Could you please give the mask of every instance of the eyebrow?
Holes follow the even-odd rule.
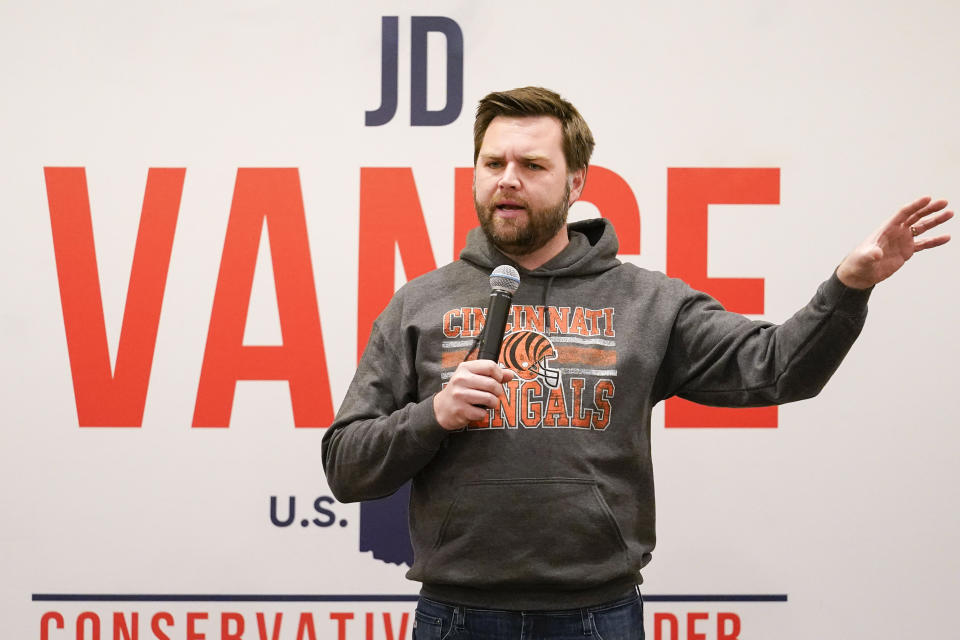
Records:
[[[531,162],[537,162],[546,164],[550,162],[549,156],[543,154],[533,153],[528,154],[523,154],[519,157],[522,161]],[[478,157],[483,159],[500,160],[504,159],[504,155],[500,153],[490,152],[481,152]]]
[[[544,163],[549,163],[550,161],[549,157],[545,155],[535,154],[526,154],[521,156],[521,159],[527,161],[534,161]]]

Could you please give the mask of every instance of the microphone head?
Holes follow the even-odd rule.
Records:
[[[511,295],[520,287],[520,279],[518,271],[513,267],[509,265],[500,265],[494,269],[490,276],[490,284],[492,289],[505,292]]]

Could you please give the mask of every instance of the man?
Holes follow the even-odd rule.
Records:
[[[952,216],[944,202],[923,198],[905,207],[845,258],[805,308],[779,327],[726,312],[716,301],[674,279],[618,262],[615,230],[604,219],[566,225],[567,210],[584,188],[594,137],[576,109],[550,90],[530,87],[487,95],[479,104],[475,128],[475,202],[481,229],[472,231],[459,260],[404,285],[376,322],[348,394],[323,442],[324,467],[333,493],[343,501],[383,498],[411,479],[410,524],[415,561],[407,577],[423,582],[414,638],[561,638],[565,637],[642,638],[642,605],[635,589],[654,546],[654,503],[649,420],[655,403],[675,395],[714,406],[757,406],[813,397],[827,381],[862,328],[870,288],[899,269],[914,252],[946,243],[950,236],[920,237]],[[489,292],[488,275],[499,264],[515,264],[521,275],[499,363],[473,359]]]

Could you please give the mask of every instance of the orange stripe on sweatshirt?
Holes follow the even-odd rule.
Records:
[[[616,350],[606,350],[593,347],[581,347],[564,345],[560,347],[557,362],[564,366],[578,364],[596,368],[615,368],[617,365]]]

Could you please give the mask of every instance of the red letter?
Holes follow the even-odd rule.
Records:
[[[734,613],[719,612],[717,622],[717,640],[739,640],[739,635],[741,628],[741,621],[739,615]],[[725,622],[731,621],[733,630],[728,633],[725,628]]]
[[[779,204],[779,168],[756,168],[740,169],[716,168],[669,168],[668,173],[667,236],[667,274],[684,280],[693,287],[712,295],[728,309],[740,313],[762,313],[764,308],[763,279],[729,278],[711,278],[707,276],[708,218],[708,204]],[[665,405],[665,427],[777,427],[777,407],[743,408],[720,408],[706,407],[678,398],[670,398]]]
[[[314,627],[314,620],[312,614],[308,612],[303,612],[300,616],[297,633],[296,640],[305,640],[306,636],[311,640],[317,640]]]
[[[98,615],[93,612],[83,612],[77,617],[76,640],[86,640],[87,638],[85,631],[85,623],[88,619],[91,622],[92,634],[91,640],[100,640],[100,620]]]
[[[610,220],[616,228],[620,245],[619,254],[640,254],[640,215],[635,196],[627,183],[616,173],[603,167],[591,165],[588,171],[588,177],[580,200],[594,204],[602,216]],[[458,257],[466,242],[467,233],[478,225],[472,190],[473,180],[473,168],[456,168],[455,173],[454,235],[454,260]]]
[[[139,625],[138,622],[138,612],[133,612],[130,614],[132,630],[127,625],[126,620],[122,612],[114,612],[113,617],[113,640],[136,640],[138,636]]]
[[[594,204],[602,216],[610,220],[616,229],[619,242],[619,254],[637,255],[641,253],[640,215],[635,196],[628,184],[616,173],[603,167],[591,165],[588,171],[586,184],[579,200]]]
[[[465,246],[468,232],[472,229],[478,227],[478,223],[473,194],[473,180],[474,168],[455,168],[454,208],[454,249],[452,258],[456,260]]]
[[[52,619],[55,625],[55,628],[60,629],[64,629],[64,618],[59,612],[45,612],[41,618],[40,627],[41,625],[41,640],[49,640],[49,623]]]
[[[151,618],[151,629],[155,636],[156,640],[171,640],[159,626],[159,622],[163,620],[167,626],[173,626],[174,620],[172,615],[167,612],[158,612]]]
[[[265,616],[261,611],[256,614],[257,619],[259,636],[260,636],[261,640],[267,640],[267,636]],[[282,613],[280,612],[275,613],[274,624],[270,636],[271,640],[278,640],[282,619]]]
[[[243,615],[232,612],[226,612],[221,614],[221,640],[242,640],[245,624]],[[231,620],[236,624],[236,631],[230,631],[229,629]]]
[[[157,332],[184,177],[185,169],[149,169],[122,322],[115,369],[111,371],[86,180],[84,168],[45,167],[46,185],[66,336],[80,427],[107,426],[141,427]]]
[[[387,640],[401,640],[407,637],[406,634],[406,630],[408,622],[409,614],[408,612],[403,612],[398,633],[395,636],[391,621],[391,614],[388,612],[384,612],[383,617]]]
[[[186,617],[187,623],[187,635],[186,640],[205,640],[206,635],[202,632],[197,632],[195,629],[195,622],[198,620],[205,620],[208,618],[208,614],[204,612],[188,612]]]
[[[201,372],[193,423],[193,427],[228,427],[236,383],[240,380],[288,380],[296,427],[324,427],[332,421],[333,411],[298,173],[296,169],[249,168],[238,170]],[[282,346],[243,346],[243,339],[258,250],[264,219],[267,225],[283,342]]]
[[[434,258],[411,169],[407,168],[375,168],[361,167],[359,227],[359,272],[357,354],[358,361],[365,347],[374,321],[389,302],[394,292],[395,245],[399,250],[407,280],[412,279],[436,268]]]
[[[698,633],[695,627],[698,620],[706,620],[710,617],[708,613],[687,613],[687,640],[706,640],[706,635],[702,633]]]
[[[337,620],[338,628],[337,636],[338,640],[346,640],[346,620],[352,620],[354,616],[353,613],[347,612],[330,612],[330,620]]]
[[[654,613],[654,640],[663,640],[662,627],[664,622],[668,623],[669,627],[669,640],[678,640],[678,621],[675,615],[667,613]]]

